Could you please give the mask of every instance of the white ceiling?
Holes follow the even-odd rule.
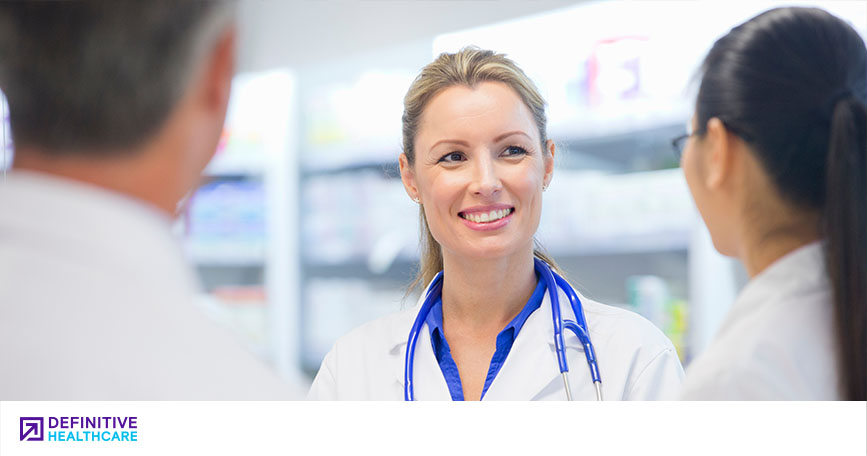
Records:
[[[441,33],[455,31],[571,6],[583,0],[356,0],[241,0],[239,7],[239,54],[238,63],[240,71],[254,71],[283,66],[299,67],[349,56],[355,53],[433,37]]]

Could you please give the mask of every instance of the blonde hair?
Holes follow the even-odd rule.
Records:
[[[442,53],[432,62],[423,68],[411,85],[404,99],[404,112],[402,117],[403,151],[410,166],[414,165],[415,159],[414,143],[420,119],[430,100],[441,91],[450,87],[460,85],[472,88],[482,82],[501,82],[513,89],[532,113],[538,129],[543,153],[547,142],[546,126],[545,101],[533,83],[517,65],[503,54],[474,47],[466,47],[455,53]],[[421,255],[419,271],[409,290],[427,285],[443,267],[443,260],[441,247],[430,232],[423,208],[420,205]],[[562,275],[562,271],[544,251],[539,242],[535,241],[534,256],[546,262]]]

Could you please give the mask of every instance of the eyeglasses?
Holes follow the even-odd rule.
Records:
[[[671,140],[671,142],[674,152],[676,160],[680,162],[684,151],[686,146],[687,140],[692,136],[698,132],[692,131],[692,123],[690,120],[686,125],[686,133],[676,137]]]
[[[687,133],[671,139],[671,142],[676,160],[680,162],[688,139],[694,134],[692,133]]]
[[[689,122],[686,127],[687,133],[683,134],[672,139],[671,142],[674,152],[676,160],[680,163],[688,139],[692,136],[705,133],[703,128],[698,131],[693,131],[691,122]],[[747,133],[743,130],[737,127],[733,127],[730,122],[720,119],[723,124],[728,131],[738,136],[742,139],[747,142],[751,141],[752,136]]]

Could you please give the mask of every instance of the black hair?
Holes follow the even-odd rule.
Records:
[[[820,214],[825,256],[835,306],[835,331],[844,396],[851,400],[867,400],[867,49],[862,38],[849,24],[821,9],[792,7],[769,10],[735,28],[715,43],[702,65],[702,79],[696,103],[698,133],[703,134],[709,119],[718,118],[728,130],[745,141],[784,199],[795,207],[807,209]]]
[[[193,59],[203,43],[205,35],[217,35],[216,23],[231,15],[232,3],[211,1],[141,0],[89,0],[56,2],[40,1],[0,2],[0,86],[8,100],[11,130],[17,148],[33,145],[50,154],[89,154],[122,153],[144,141],[160,127],[185,89],[194,63]]]

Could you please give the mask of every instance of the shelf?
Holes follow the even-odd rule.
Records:
[[[263,175],[267,167],[265,158],[260,155],[243,155],[239,156],[233,155],[218,155],[209,164],[203,173],[207,176],[217,177],[226,176],[249,176],[247,175],[259,176]]]
[[[667,231],[669,232],[647,233],[631,236],[619,236],[615,238],[586,238],[576,237],[572,246],[566,247],[549,245],[542,239],[543,244],[548,252],[555,258],[603,256],[613,256],[627,254],[647,254],[671,252],[684,252],[688,249],[689,233],[684,231]],[[301,260],[306,276],[329,277],[346,277],[380,279],[404,276],[410,278],[414,277],[414,272],[418,266],[419,257],[401,254],[383,273],[373,272],[363,259],[355,258],[337,262],[325,262],[307,258]],[[412,269],[412,273],[401,272]]]
[[[239,243],[235,244],[229,243],[215,244],[192,242],[188,242],[184,244],[184,250],[188,258],[194,263],[201,266],[256,266],[265,264],[266,255],[264,243]]]
[[[622,138],[665,129],[675,126],[682,132],[691,114],[690,110],[683,101],[670,101],[666,103],[654,100],[642,100],[629,103],[615,109],[596,109],[585,107],[574,112],[564,117],[551,117],[549,128],[549,135],[555,138],[561,138],[568,140],[604,141],[610,138]]]
[[[687,251],[689,244],[689,231],[664,231],[653,233],[645,233],[634,235],[628,235],[604,238],[597,238],[575,237],[572,247],[556,246],[548,250],[555,258],[559,256],[591,256],[680,251]]]
[[[353,261],[345,263],[335,264],[327,264],[306,262],[301,264],[304,275],[308,277],[329,278],[356,278],[368,280],[387,281],[394,281],[408,284],[415,276],[418,266],[418,259],[400,258],[390,265],[388,269],[381,273],[373,272],[366,263],[359,261]]]
[[[392,167],[396,169],[397,160],[401,152],[400,141],[392,142],[331,146],[320,146],[310,145],[305,148],[308,152],[303,155],[306,159],[301,162],[302,172],[313,174],[324,174],[357,168],[366,169],[384,167]]]
[[[671,253],[687,253],[689,234],[680,232],[668,232],[613,239],[575,239],[574,248],[551,248],[542,241],[549,254],[557,261],[571,262],[577,260],[604,257],[608,257],[610,262],[618,262],[617,257],[632,258],[636,255],[667,255]],[[413,280],[418,269],[418,258],[401,255],[382,273],[372,271],[366,262],[356,259],[334,264],[305,260],[302,263],[303,274],[309,278],[359,279],[380,282],[392,282],[407,284]]]
[[[557,163],[561,169],[596,169],[615,173],[649,171],[679,167],[671,146],[671,139],[685,132],[684,124],[680,123],[663,125],[638,131],[617,134],[601,137],[592,137],[574,138],[557,141],[560,151],[558,155]]]
[[[312,168],[302,170],[303,177],[312,177],[329,176],[342,174],[361,173],[371,173],[381,174],[382,177],[399,179],[400,175],[399,166],[397,160],[388,162],[368,161],[361,161],[329,167]]]

